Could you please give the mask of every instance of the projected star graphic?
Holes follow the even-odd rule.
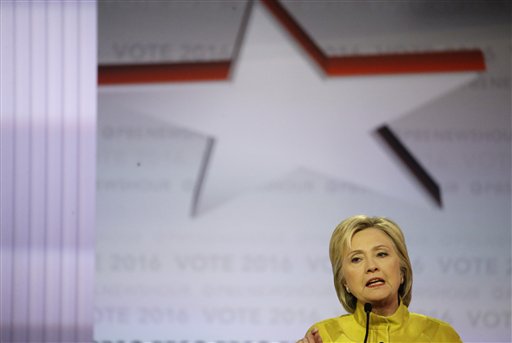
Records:
[[[151,92],[140,91],[123,98],[123,105],[147,115],[156,116],[174,125],[195,131],[211,138],[214,143],[206,167],[197,203],[193,205],[194,213],[199,214],[219,207],[224,202],[264,185],[297,168],[306,168],[334,178],[345,180],[388,195],[418,202],[427,201],[421,188],[373,135],[374,130],[387,122],[472,79],[474,74],[427,75],[337,79],[326,79],[310,59],[295,42],[260,5],[256,2],[231,82],[221,82],[149,86]]]

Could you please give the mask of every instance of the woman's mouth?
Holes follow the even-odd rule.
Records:
[[[373,278],[369,280],[368,280],[366,284],[366,288],[367,287],[371,288],[380,286],[384,285],[385,281],[381,278]]]

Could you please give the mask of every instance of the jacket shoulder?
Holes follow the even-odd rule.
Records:
[[[338,317],[331,318],[320,321],[311,326],[308,331],[309,332],[314,328],[318,329],[321,336],[324,342],[331,342],[338,341],[336,342],[353,341],[350,339],[353,335],[354,331],[358,331],[358,326],[354,319],[354,316],[350,314],[346,314]]]
[[[450,324],[446,322],[439,319],[420,314],[414,313],[410,313],[410,324],[418,327],[422,333],[422,335],[427,342],[462,342],[458,334]]]
[[[326,319],[320,321],[311,326],[311,328],[315,327],[316,326],[324,326],[335,322],[338,323],[351,321],[353,317],[353,315],[349,314],[345,314],[340,316]]]

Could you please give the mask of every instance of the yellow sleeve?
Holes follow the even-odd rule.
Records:
[[[310,327],[306,333],[306,334],[311,332],[314,328],[318,329],[320,336],[321,337],[323,342],[326,343],[333,342],[325,327],[326,326],[321,323],[316,323],[316,324]]]
[[[443,323],[439,328],[433,338],[433,342],[459,343],[463,343],[460,337],[456,331],[454,330],[452,326],[447,323]]]
[[[331,319],[329,320],[321,321],[311,326],[307,332],[311,332],[315,328],[317,328],[322,339],[323,343],[344,342],[348,339],[345,332],[343,330],[339,321],[335,319]]]

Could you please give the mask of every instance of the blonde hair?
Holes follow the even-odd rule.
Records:
[[[352,313],[356,310],[357,299],[352,294],[348,292],[344,286],[346,283],[342,268],[343,266],[343,261],[346,251],[350,247],[353,236],[358,232],[367,229],[372,228],[381,230],[391,239],[400,260],[400,268],[404,281],[399,287],[398,294],[403,304],[409,306],[412,296],[412,290],[413,276],[411,263],[408,254],[404,236],[401,230],[397,224],[391,220],[383,217],[371,217],[363,215],[355,215],[344,220],[335,228],[330,241],[329,253],[333,271],[335,289],[341,303],[347,312]]]

